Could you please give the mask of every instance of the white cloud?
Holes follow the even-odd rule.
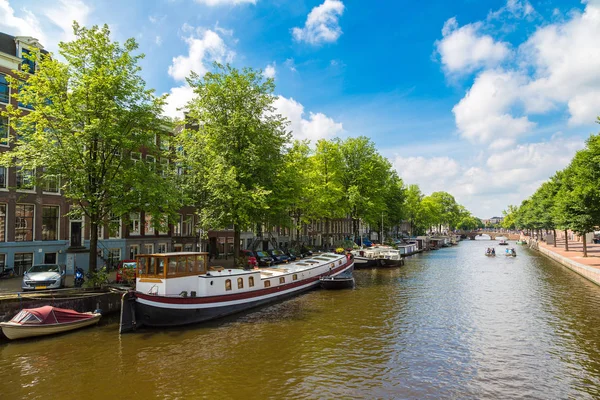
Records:
[[[264,76],[267,78],[275,78],[276,74],[276,63],[274,62],[271,64],[267,65],[267,66],[264,71]]]
[[[313,45],[331,42],[336,42],[341,35],[342,31],[339,25],[339,17],[343,14],[345,6],[341,0],[325,0],[324,3],[312,9],[308,16],[303,28],[296,27],[292,29],[292,34],[295,40],[299,41],[303,41]]]
[[[43,11],[44,14],[51,22],[62,30],[62,34],[59,40],[66,41],[74,40],[73,28],[72,30],[73,21],[77,21],[81,26],[85,26],[88,21],[88,17],[91,13],[91,9],[83,0],[59,0],[58,2],[54,2],[51,7],[48,8]]]
[[[459,28],[455,16],[446,21],[442,29],[443,38],[436,42],[437,50],[441,57],[441,61],[447,71],[453,73],[458,72],[462,73],[469,72],[482,67],[492,67],[498,65],[508,57],[511,52],[507,43],[494,41],[493,37],[481,33],[482,23],[477,23],[469,24]]]
[[[195,0],[197,3],[202,4],[209,6],[233,5],[237,5],[247,3],[252,4],[256,4],[257,0]]]
[[[178,56],[173,58],[172,63],[168,70],[169,75],[178,81],[184,81],[191,71],[193,71],[202,76],[208,71],[206,64],[213,61],[224,62],[231,62],[235,56],[235,52],[229,49],[221,37],[216,32],[209,30],[196,29],[194,34],[183,39],[188,45],[188,54]],[[185,26],[181,29],[185,32],[189,32],[188,28]]]
[[[297,72],[296,65],[295,67],[295,62],[293,58],[288,58],[284,63],[284,64],[289,70],[293,72]]]
[[[568,164],[577,150],[583,147],[583,142],[570,140],[559,136],[554,136],[548,141],[519,145],[501,152],[492,153],[487,160],[475,159],[463,164],[452,158],[446,157],[404,157],[399,155],[392,159],[393,166],[406,183],[418,183],[425,194],[441,190],[446,191],[454,195],[458,201],[479,217],[489,217],[493,214],[497,214],[509,204],[518,204],[533,193],[541,183]]]
[[[210,63],[214,61],[223,62],[231,62],[235,56],[235,52],[230,49],[218,33],[200,28],[195,28],[185,23],[180,30],[190,36],[181,38],[188,44],[188,54],[174,57],[171,64],[168,69],[169,75],[179,82],[185,82],[186,76],[187,78],[192,70],[201,76],[208,71]],[[167,104],[164,110],[164,114],[174,118],[183,116],[183,111],[179,109],[185,106],[193,97],[193,90],[185,83],[180,86],[171,88],[167,100]]]
[[[473,84],[464,97],[453,109],[456,125],[461,136],[477,143],[491,143],[492,149],[502,149],[515,143],[519,137],[529,132],[536,126],[528,116],[532,114],[540,114],[568,112],[570,125],[592,125],[600,113],[600,50],[597,39],[600,35],[600,0],[588,1],[583,12],[571,12],[568,19],[539,27],[519,48],[511,67],[500,69],[487,68],[476,77]],[[458,73],[472,72],[478,65],[477,60],[486,58],[472,56],[465,58],[465,48],[457,47],[443,49],[443,42],[464,28],[457,29],[456,20],[449,19],[443,29],[445,36],[438,44],[444,65],[447,70]],[[535,12],[529,3],[522,1],[507,1],[506,11],[525,17]]]
[[[0,0],[0,15],[2,16],[0,19],[0,30],[17,36],[29,36],[37,38],[43,45],[46,45],[46,37],[40,27],[41,25],[37,17],[29,11],[25,9],[20,10],[23,16],[21,17],[16,16],[15,11],[11,6],[7,0]]]
[[[493,11],[488,14],[488,20],[499,19],[506,15],[515,18],[520,19],[524,18],[531,19],[536,13],[535,9],[528,0],[507,0],[506,5],[498,10],[497,11]]]
[[[320,139],[327,138],[332,138],[343,132],[343,128],[342,123],[335,122],[332,118],[328,117],[322,113],[316,113],[310,112],[308,118],[305,118],[304,106],[296,101],[292,98],[286,98],[282,96],[278,96],[274,105],[278,113],[287,118],[290,122],[289,128],[292,132],[295,139],[301,140],[308,139],[314,142]]]
[[[496,140],[495,147],[498,148],[498,144],[511,145],[516,137],[528,131],[536,125],[525,116],[516,119],[510,114],[511,106],[519,99],[523,78],[514,72],[497,71],[486,71],[480,74],[467,94],[453,109],[455,120],[461,136],[474,142],[485,143]],[[497,139],[503,139],[503,142],[498,142]]]
[[[187,104],[194,97],[194,93],[192,88],[186,85],[183,86],[171,88],[168,94],[167,103],[164,108],[163,113],[166,116],[173,118],[183,118],[183,109]]]
[[[160,35],[157,35],[155,38],[155,42],[157,46],[161,46],[162,44],[162,39]]]

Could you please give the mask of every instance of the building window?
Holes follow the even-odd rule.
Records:
[[[285,282],[285,277],[280,277],[279,279],[279,283],[282,284],[286,283]]]
[[[158,243],[157,253],[166,253],[167,251],[167,243]]]
[[[137,152],[132,152],[131,155],[131,159],[133,160],[134,164],[141,160],[141,153]]]
[[[121,221],[120,217],[116,216],[113,214],[111,214],[109,222],[109,239],[118,238],[120,238],[121,234]]]
[[[6,254],[0,254],[0,270],[3,271],[5,270],[6,264]]]
[[[0,102],[5,103],[9,103],[10,99],[10,90],[8,82],[5,74],[0,74]]]
[[[131,212],[129,216],[129,234],[132,235],[140,235],[141,220],[140,213],[138,212]]]
[[[21,50],[22,66],[23,69],[23,66],[27,66],[27,72],[34,74],[35,72],[35,61],[34,61],[30,59],[26,58],[26,56],[28,57],[32,55],[31,51],[28,49],[24,48]]]
[[[8,146],[9,144],[9,122],[8,117],[6,117],[0,116],[0,145]]]
[[[165,176],[168,170],[169,162],[169,160],[165,158],[161,158],[160,163],[160,174],[163,176]]]
[[[0,242],[2,242],[6,241],[6,209],[7,205],[5,204],[0,204]]]
[[[7,188],[8,179],[7,175],[7,171],[6,167],[0,167],[0,188],[5,189]]]
[[[193,244],[185,244],[184,247],[184,251],[187,252],[192,252],[193,250]]]
[[[130,245],[129,258],[130,259],[135,259],[135,256],[139,254],[139,245]]]
[[[238,289],[243,289],[244,287],[243,278],[239,278],[237,279]]]
[[[35,188],[33,181],[34,173],[32,169],[26,169],[20,166],[16,166],[16,185],[17,189],[26,190],[34,190]]]
[[[42,240],[58,240],[59,220],[59,206],[42,206]]]
[[[154,234],[154,228],[152,224],[152,217],[149,213],[145,213],[144,228],[144,234],[146,235],[150,235]]]
[[[15,241],[19,242],[26,241],[33,241],[33,232],[34,210],[34,205],[24,204],[17,204],[15,208]]]
[[[59,193],[59,180],[58,176],[54,175],[46,175],[44,178],[44,182],[43,191],[49,193]]]
[[[154,156],[147,155],[146,157],[146,161],[148,164],[150,170],[154,171],[156,167],[156,160]]]
[[[118,263],[121,259],[121,249],[119,248],[109,248],[108,251],[108,257],[107,261],[109,269],[110,268],[112,268],[118,265]]]
[[[26,104],[19,101],[18,103],[18,107],[24,108],[28,109],[33,110],[33,106],[30,104]],[[22,81],[19,84],[19,92],[21,92],[22,88],[25,87],[26,83]]]
[[[154,252],[154,244],[152,243],[148,243],[144,244],[144,253],[147,254],[153,254]]]
[[[231,291],[232,289],[231,280],[229,279],[228,278],[225,282],[225,290],[227,291]]]
[[[252,277],[249,277],[249,287],[254,287],[254,277],[250,276]]]
[[[33,253],[15,253],[14,258],[14,268],[15,272],[19,275],[23,275],[23,273],[29,269],[33,264]]]
[[[163,136],[163,137],[160,138],[160,149],[163,151],[168,151],[169,149],[169,142],[168,138]]]
[[[271,286],[270,282],[271,281],[267,280],[265,281],[264,282],[264,287],[267,288]]]
[[[182,230],[183,236],[194,236],[193,227],[193,215],[186,215],[184,218],[183,222],[183,226]]]
[[[174,230],[173,235],[176,236],[181,236],[182,232],[182,217],[183,216],[179,215],[179,219],[173,226]]]

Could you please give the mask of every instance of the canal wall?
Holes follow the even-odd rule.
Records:
[[[557,253],[543,246],[540,246],[537,241],[533,239],[529,239],[528,243],[530,248],[537,250],[543,255],[561,264],[598,285],[600,285],[600,269],[580,263],[570,258]]]
[[[88,312],[100,309],[104,315],[120,311],[121,303],[122,291],[108,291],[106,292],[80,292],[76,294],[56,292],[50,295],[31,296],[27,295],[15,295],[3,297],[0,301],[0,322],[5,322],[9,320],[23,308],[34,308],[49,305],[60,308],[71,309],[80,312]]]

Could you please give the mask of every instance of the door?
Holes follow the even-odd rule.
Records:
[[[70,238],[70,243],[71,247],[82,247],[82,222],[80,221],[71,221]]]
[[[55,253],[45,253],[44,258],[44,263],[47,264],[56,264],[57,262],[57,254]]]

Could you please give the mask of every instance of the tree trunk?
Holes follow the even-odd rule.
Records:
[[[582,239],[583,241],[583,257],[587,257],[587,250],[586,237],[586,233],[583,233]]]
[[[234,266],[239,267],[241,267],[240,259],[239,254],[240,256],[240,230],[239,225],[235,224],[234,225],[234,240],[233,253]]]
[[[97,269],[97,263],[98,253],[97,255],[98,247],[98,222],[96,218],[90,218],[90,241],[89,264],[89,272],[94,273]],[[83,237],[83,231],[82,234]]]
[[[565,230],[565,251],[569,251],[568,242],[568,234],[566,228]]]
[[[557,238],[556,229],[553,229],[554,245],[554,247],[557,247]]]

